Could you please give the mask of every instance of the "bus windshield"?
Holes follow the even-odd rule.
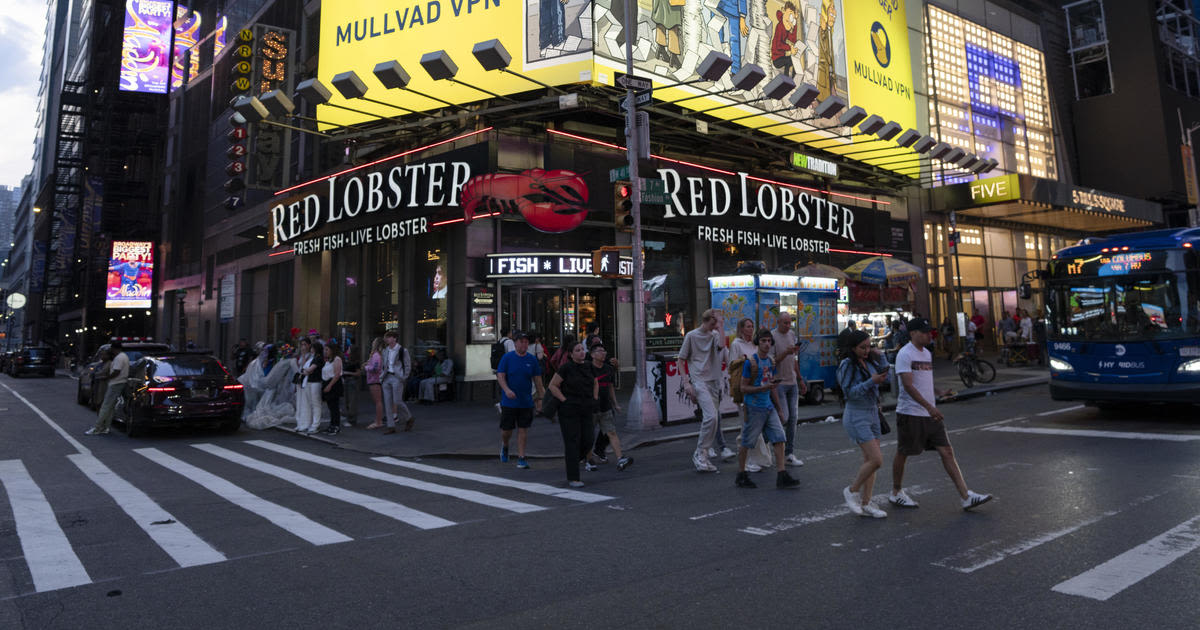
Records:
[[[1050,280],[1047,303],[1051,337],[1064,340],[1094,342],[1121,342],[1177,339],[1200,336],[1200,301],[1197,297],[1196,272],[1162,272],[1132,275],[1078,276]]]

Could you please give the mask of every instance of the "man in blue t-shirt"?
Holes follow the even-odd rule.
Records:
[[[497,380],[503,393],[501,400],[501,419],[500,423],[502,442],[500,461],[507,462],[511,435],[514,428],[518,430],[518,468],[529,469],[525,454],[528,428],[532,425],[535,408],[540,411],[544,390],[539,362],[533,354],[528,353],[529,336],[519,331],[514,336],[514,350],[503,355],[497,367]]]
[[[781,488],[792,488],[799,485],[798,481],[790,476],[785,467],[785,448],[786,436],[777,411],[779,404],[776,391],[781,379],[776,378],[771,352],[774,341],[772,333],[763,329],[756,337],[757,353],[745,361],[742,368],[741,384],[746,410],[738,456],[739,472],[735,482],[738,487],[753,488],[758,486],[750,478],[745,468],[749,450],[754,447],[761,433],[774,450],[777,475],[776,487]]]

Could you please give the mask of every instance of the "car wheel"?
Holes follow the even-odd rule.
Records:
[[[805,396],[806,398],[806,402],[811,405],[820,405],[824,399],[824,387],[810,386]]]
[[[219,430],[223,433],[232,434],[237,432],[240,428],[242,422],[240,416],[235,416],[226,420],[219,425]]]

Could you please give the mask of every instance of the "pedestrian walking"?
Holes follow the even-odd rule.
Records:
[[[928,348],[932,327],[926,318],[913,318],[907,326],[911,341],[901,349],[897,357],[896,368],[901,384],[897,405],[897,451],[892,465],[893,489],[888,501],[898,506],[915,508],[919,506],[902,488],[906,458],[918,455],[927,450],[937,450],[944,468],[961,497],[963,510],[969,510],[992,500],[992,496],[971,491],[965,482],[944,425],[944,416],[936,406],[936,395],[952,396],[952,391],[935,390],[932,367],[932,356]]]
[[[592,448],[591,438],[593,434],[592,417],[595,401],[598,395],[598,383],[593,377],[590,367],[585,364],[586,351],[584,342],[575,342],[570,351],[570,362],[562,366],[551,380],[548,390],[559,402],[558,418],[564,445],[565,468],[569,487],[582,487],[579,468],[581,461],[586,461],[587,454]]]
[[[590,349],[590,365],[593,376],[598,386],[596,406],[593,416],[593,423],[597,426],[599,433],[595,440],[595,445],[589,455],[589,462],[594,457],[595,461],[607,463],[606,448],[611,445],[617,458],[617,469],[624,472],[633,462],[633,458],[623,455],[620,441],[614,421],[614,414],[621,411],[615,392],[616,369],[607,361],[607,352],[602,342],[597,341]]]
[[[702,418],[696,449],[693,454],[692,463],[698,472],[716,472],[717,468],[710,462],[709,451],[713,446],[720,430],[719,421],[720,400],[723,387],[723,367],[728,357],[728,353],[723,332],[723,315],[715,309],[708,309],[702,313],[700,326],[685,335],[678,357],[687,375],[684,385],[685,393],[700,407]]]
[[[398,343],[398,333],[394,330],[389,330],[384,334],[385,346],[383,353],[383,374],[381,380],[381,385],[386,417],[387,428],[382,433],[393,434],[402,415],[405,420],[405,431],[412,430],[414,420],[403,398],[405,380],[411,369],[411,358],[407,350]]]
[[[529,336],[520,333],[514,343],[514,350],[501,358],[497,368],[497,381],[502,391],[500,424],[501,436],[500,462],[509,462],[509,446],[513,430],[517,429],[517,468],[529,469],[526,457],[527,433],[532,424],[535,410],[540,412],[545,393],[543,383],[541,366],[534,355],[529,352]]]
[[[799,397],[807,393],[808,385],[803,376],[799,374],[797,358],[799,348],[797,335],[792,328],[792,315],[786,311],[778,314],[776,327],[771,332],[773,343],[772,357],[776,367],[776,377],[781,380],[776,392],[786,414],[784,425],[786,437],[785,452],[785,462],[787,466],[803,466],[803,461],[794,455],[798,417],[798,405]]]
[[[357,426],[358,406],[358,397],[361,387],[361,362],[357,359],[358,353],[356,347],[348,344],[343,355],[343,372],[341,380],[344,386],[342,410],[342,416],[348,425]]]
[[[341,430],[341,401],[345,388],[343,382],[344,374],[340,348],[336,341],[331,341],[324,347],[323,354],[324,362],[321,373],[322,396],[329,410],[330,416],[330,423],[325,433],[336,436]]]
[[[749,318],[744,318],[738,322],[736,329],[736,335],[730,346],[730,358],[729,363],[731,375],[735,369],[739,371],[742,367],[741,360],[749,359],[757,353],[757,346],[754,342],[755,325],[753,320]],[[748,472],[758,472],[765,468],[773,467],[775,463],[771,452],[761,434],[750,451],[744,468]],[[742,423],[744,429],[746,417],[746,412],[744,402],[740,407]],[[739,433],[736,443],[741,444],[743,437],[743,433]]]
[[[550,367],[555,371],[562,366],[570,362],[571,352],[576,340],[575,336],[571,334],[565,334],[563,342],[550,357],[549,362]]]
[[[871,504],[875,477],[883,462],[880,444],[882,412],[880,406],[880,386],[887,381],[889,366],[883,354],[871,346],[870,336],[861,331],[855,331],[849,341],[852,345],[844,349],[837,371],[837,381],[846,398],[842,416],[843,425],[850,438],[862,450],[863,460],[851,485],[843,489],[843,497],[851,511],[856,514],[880,518],[886,517],[887,513]]]
[[[324,363],[320,342],[314,342],[306,336],[299,340],[299,353],[295,360],[298,372],[296,379],[297,388],[296,397],[296,432],[301,433],[316,433],[321,423],[322,415],[321,392],[321,373]]]
[[[128,380],[130,363],[127,355],[123,350],[123,344],[118,338],[109,343],[110,352],[114,353],[108,369],[103,373],[107,375],[105,394],[101,404],[97,421],[95,425],[84,433],[88,435],[106,435],[110,433],[117,400],[122,393]]]
[[[786,433],[781,423],[777,409],[781,405],[778,395],[778,388],[782,381],[776,374],[775,362],[771,357],[774,340],[774,332],[763,330],[756,335],[757,352],[743,363],[741,379],[741,384],[746,412],[738,454],[739,471],[735,481],[736,486],[743,488],[756,488],[757,484],[751,480],[746,469],[748,453],[760,435],[770,442],[774,451],[777,471],[776,488],[793,488],[799,485],[798,481],[790,476],[786,469],[785,449]]]
[[[384,341],[382,337],[376,337],[373,341],[367,362],[363,366],[364,376],[375,407],[375,417],[373,422],[365,428],[369,429],[378,429],[384,427],[384,409],[381,380],[383,373],[383,361],[382,354],[384,347]]]

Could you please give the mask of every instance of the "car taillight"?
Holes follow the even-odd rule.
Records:
[[[245,387],[241,384],[234,384],[232,385],[226,385],[222,388],[225,390],[241,390]]]

